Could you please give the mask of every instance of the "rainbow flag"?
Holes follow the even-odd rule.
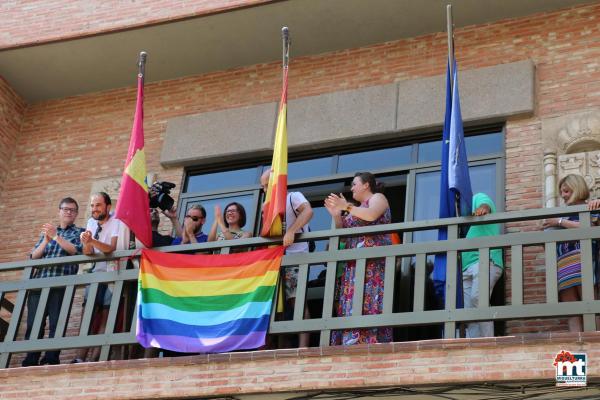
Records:
[[[138,290],[137,340],[143,347],[155,347],[180,352],[191,352],[212,353],[257,348],[264,345],[269,323],[273,299],[284,249],[283,245],[249,252],[224,255],[193,255],[165,253],[146,249],[142,251]]]
[[[120,191],[116,209],[115,217],[125,223],[135,235],[137,239],[147,247],[152,247],[152,233],[149,209],[148,187],[146,179],[147,174],[144,147],[143,114],[143,77],[138,74],[138,84],[136,108],[128,153],[122,178]]]
[[[264,237],[281,236],[283,233],[286,207],[288,154],[287,147],[287,100],[288,70],[285,66],[284,73],[283,86],[275,135],[274,150],[271,168],[271,173],[263,207],[263,223],[260,235]]]

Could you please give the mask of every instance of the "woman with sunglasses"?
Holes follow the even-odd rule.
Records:
[[[241,228],[246,224],[246,213],[244,208],[240,203],[232,202],[227,205],[222,213],[219,205],[215,205],[214,212],[215,218],[208,236],[208,241],[237,239],[244,238],[248,238],[252,236],[251,232],[245,231]],[[217,227],[220,230],[217,234]]]

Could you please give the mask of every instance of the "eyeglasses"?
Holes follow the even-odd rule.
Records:
[[[66,213],[77,213],[78,211],[78,209],[74,208],[64,207],[60,207],[60,211],[61,210]]]
[[[239,213],[239,210],[238,210],[234,208],[231,208],[227,210],[226,211],[227,214],[232,213]]]
[[[186,214],[185,218],[190,218],[195,222],[199,221],[202,217],[187,215]]]

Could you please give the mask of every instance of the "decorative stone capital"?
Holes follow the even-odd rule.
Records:
[[[596,110],[546,119],[542,119],[542,140],[545,151],[543,160],[544,182],[544,202],[547,207],[554,207],[558,205],[558,192],[557,183],[565,176],[569,174],[577,174],[583,176],[586,181],[591,192],[591,198],[597,198],[600,193],[600,110]]]
[[[542,140],[545,149],[553,149],[558,154],[570,154],[596,150],[600,150],[600,110],[574,114],[551,118],[542,120]]]

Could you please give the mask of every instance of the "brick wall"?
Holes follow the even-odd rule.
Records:
[[[587,380],[592,382],[600,376],[596,361],[600,355],[599,346],[600,332],[582,334],[561,333],[520,337],[440,340],[339,347],[228,353],[185,357],[37,367],[0,370],[0,399],[35,398],[41,400],[84,398],[105,399],[205,398],[242,398],[246,395],[262,394],[271,398],[292,398],[305,392],[362,390],[391,387],[404,388],[415,396],[417,392],[431,390],[436,384],[438,396],[445,386],[453,385],[456,392],[450,398],[493,398],[500,393],[507,398],[535,397],[536,389],[543,392],[560,391],[561,395],[568,396],[568,388],[553,388],[556,374],[553,364],[556,354],[565,351],[587,354]],[[590,383],[585,396],[597,395],[597,387]],[[474,385],[479,385],[470,396],[463,397]],[[421,398],[436,398],[431,392]],[[579,398],[577,392],[568,398]],[[520,388],[516,382],[524,382]]]
[[[0,206],[0,219],[3,223],[0,233],[0,261],[23,259],[37,237],[39,224],[55,217],[56,203],[62,197],[70,194],[85,205],[92,183],[96,180],[120,175],[127,149],[133,114],[135,92],[133,87],[34,104],[27,108]],[[600,46],[600,4],[456,30],[456,57],[461,70],[532,58],[537,68],[537,110],[532,118],[508,120],[506,127],[506,207],[508,211],[542,207],[542,177],[541,118],[600,108]],[[406,79],[430,76],[445,73],[446,34],[440,33],[325,54],[291,59],[289,97],[296,98],[340,90],[385,84]],[[161,82],[147,85],[145,109],[146,150],[149,171],[158,173],[161,178],[181,183],[182,168],[163,169],[158,162],[167,120],[173,117],[278,100],[280,85],[280,71],[278,63],[258,65]],[[526,284],[536,288],[526,294],[526,302],[540,301],[543,296],[543,260],[538,249],[527,249]],[[509,230],[539,229],[539,224],[513,224]],[[82,212],[77,223],[85,224]]]
[[[0,196],[1,196],[14,152],[16,142],[21,126],[26,106],[25,102],[14,92],[6,81],[0,77]]]
[[[0,34],[0,49],[37,44],[52,41],[61,40],[132,28],[151,24],[162,23],[186,18],[195,17],[271,2],[274,0],[196,0],[176,1],[170,0],[100,1],[37,0],[35,2],[7,1],[0,3],[0,13],[4,28]]]

